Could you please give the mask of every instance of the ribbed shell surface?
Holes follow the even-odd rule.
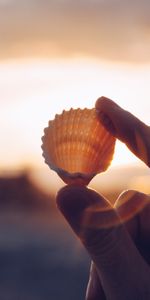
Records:
[[[49,126],[44,131],[44,135],[42,139],[43,143],[42,147],[45,160],[49,167],[56,171],[66,183],[77,183],[85,185],[91,180],[94,175],[107,169],[112,159],[114,151],[115,139],[102,125],[98,119],[95,109],[88,109],[71,109],[68,111],[63,111],[61,115],[56,115],[54,120],[49,122]]]

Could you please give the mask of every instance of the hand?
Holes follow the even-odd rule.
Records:
[[[150,197],[142,193],[134,191],[127,191],[121,194],[117,200],[114,207],[102,196],[91,190],[84,187],[74,186],[67,186],[58,193],[57,202],[59,208],[87,250],[92,260],[89,283],[87,289],[86,300],[146,300],[150,299],[150,207]],[[96,106],[99,117],[104,125],[110,132],[127,145],[129,149],[149,166],[150,164],[150,129],[146,125],[126,111],[125,111],[112,101],[103,97],[97,100]]]

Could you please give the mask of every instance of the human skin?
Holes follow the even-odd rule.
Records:
[[[113,207],[103,196],[85,187],[73,186],[67,186],[58,192],[57,199],[57,203],[58,207],[72,228],[83,244],[92,260],[88,286],[86,294],[86,300],[146,300],[150,299],[150,196],[144,194],[137,191],[126,191],[122,193],[116,201]],[[124,110],[111,100],[102,96],[96,103],[96,108],[98,116],[105,127],[117,138],[127,145],[130,150],[148,166],[150,166],[150,127],[142,122],[130,113]]]

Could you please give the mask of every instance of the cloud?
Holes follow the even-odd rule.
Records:
[[[0,58],[17,57],[21,56],[26,57],[32,56],[53,57],[65,57],[77,55],[84,56],[90,56],[102,59],[113,60],[137,62],[150,62],[150,0],[135,0],[131,1],[127,0],[79,0],[74,1],[72,0],[25,0],[11,0],[5,2],[1,0],[0,3]]]

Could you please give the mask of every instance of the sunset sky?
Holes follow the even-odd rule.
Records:
[[[96,100],[99,96],[104,95],[111,98],[124,108],[130,111],[149,125],[150,98],[150,0],[139,1],[99,0],[76,1],[66,0],[0,0],[0,101],[1,105],[0,116],[1,153],[0,164],[2,170],[27,165],[41,166],[44,164],[41,155],[41,135],[50,118],[54,118],[55,114],[71,107],[93,107]],[[139,162],[121,143],[117,143],[113,165],[129,164],[135,162]]]
[[[150,4],[149,0],[131,0],[76,0],[6,0],[0,0],[0,31],[1,43],[0,52],[1,58],[20,57],[24,56],[57,58],[62,57],[66,58],[78,55],[83,57],[88,56],[100,59],[126,61],[138,63],[146,62],[150,62]]]

